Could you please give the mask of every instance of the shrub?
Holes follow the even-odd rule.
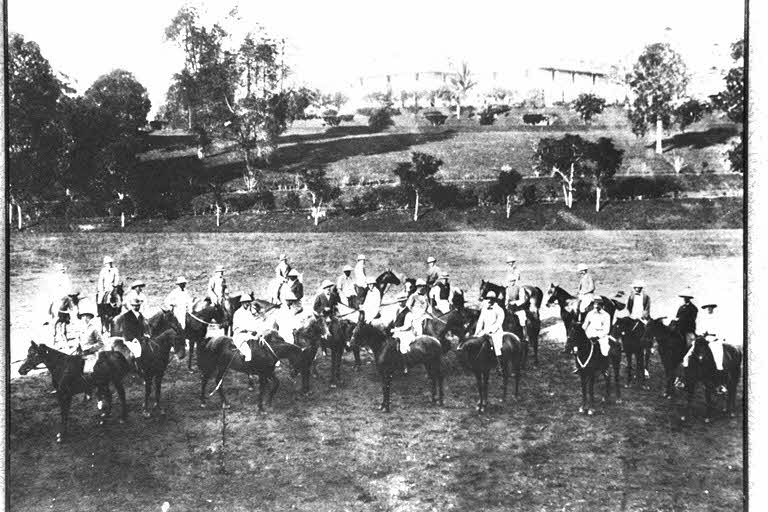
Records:
[[[255,209],[256,210],[273,210],[275,207],[275,195],[270,191],[252,191],[244,193],[231,194],[224,197],[224,202],[227,206],[228,210],[239,212]]]
[[[374,111],[369,118],[368,123],[370,129],[374,132],[379,132],[384,130],[394,124],[390,110],[386,108],[381,108]]]
[[[362,115],[368,117],[369,117],[378,109],[371,107],[361,107],[363,108],[359,108],[356,110],[357,114]]]
[[[480,112],[479,117],[479,125],[492,125],[495,120],[495,114],[489,107]]]
[[[291,211],[295,211],[299,209],[301,204],[299,195],[296,192],[292,191],[287,193],[283,202],[283,207]]]
[[[524,186],[521,191],[523,203],[527,206],[535,205],[538,201],[536,185],[530,184]]]
[[[461,188],[452,184],[438,184],[429,192],[429,197],[433,206],[438,209],[452,208],[465,209],[477,206],[479,201],[478,194],[470,188]]]
[[[361,196],[363,202],[368,208],[368,212],[382,208],[400,208],[408,205],[409,199],[408,192],[400,185],[393,187],[378,187],[370,189]]]
[[[377,205],[366,201],[362,196],[356,196],[348,203],[347,208],[348,213],[353,216],[359,216],[369,212],[377,209]]]
[[[433,110],[423,111],[423,116],[434,126],[439,126],[444,124],[448,117],[439,111]]]
[[[579,180],[574,183],[574,192],[573,196],[575,201],[595,201],[595,193],[592,186],[589,182],[583,180]]]
[[[352,122],[354,118],[354,115],[352,114],[346,114],[338,116],[341,122]]]
[[[549,120],[547,116],[540,114],[524,114],[522,119],[525,124],[532,125],[537,125],[545,122],[548,124]]]
[[[657,198],[667,195],[678,193],[683,189],[678,181],[670,177],[660,176],[658,177],[633,177],[609,182],[606,187],[609,196],[616,199],[632,199],[641,196],[645,199],[650,198]]]

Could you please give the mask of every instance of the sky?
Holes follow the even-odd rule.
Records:
[[[713,66],[723,69],[729,67],[729,45],[743,36],[744,5],[742,0],[646,0],[636,3],[622,0],[518,1],[511,0],[456,2],[433,0],[389,0],[375,3],[358,0],[290,0],[274,1],[252,0],[238,5],[244,23],[258,22],[277,38],[286,38],[286,60],[293,70],[293,81],[332,92],[357,77],[390,72],[445,69],[449,61],[456,63],[466,61],[472,70],[499,70],[587,61],[606,67],[621,61],[631,63],[648,43],[668,41],[680,52],[691,71],[702,75]],[[183,67],[182,51],[164,40],[164,29],[185,0],[67,0],[8,0],[8,29],[38,43],[55,70],[68,76],[78,92],[84,92],[96,78],[118,67],[132,72],[148,91],[153,106],[150,117],[163,102],[172,75]],[[200,3],[211,20],[224,15],[237,1]]]

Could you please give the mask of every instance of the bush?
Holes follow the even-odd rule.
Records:
[[[575,201],[588,201],[593,202],[595,199],[595,192],[591,184],[587,181],[579,180],[574,183],[574,190],[573,197]]]
[[[473,207],[478,205],[479,201],[478,194],[470,188],[461,188],[452,184],[439,184],[431,190],[429,194],[429,198],[433,206],[438,209],[452,208],[464,209]]]
[[[537,190],[535,185],[530,184],[523,187],[521,192],[524,205],[528,206],[535,205],[538,201]]]
[[[273,210],[275,207],[275,195],[270,191],[254,191],[245,193],[231,194],[224,197],[224,201],[229,211],[233,211],[240,212],[250,210]]]
[[[393,125],[394,123],[389,109],[385,108],[381,108],[376,110],[375,110],[369,118],[368,123],[370,129],[374,132],[380,132]]]
[[[381,208],[399,208],[407,206],[409,202],[409,194],[403,187],[399,186],[393,187],[379,187],[370,189],[361,196],[362,201],[367,207],[369,211],[377,210]]]
[[[439,111],[433,110],[423,111],[423,116],[434,126],[439,126],[444,124],[448,117]]]
[[[492,125],[495,120],[495,114],[489,107],[480,112],[479,117],[479,125]]]
[[[352,114],[346,114],[338,116],[341,122],[352,122],[354,118],[354,115]]]
[[[665,195],[669,195],[679,193],[682,189],[680,183],[676,180],[672,178],[663,176],[657,177],[633,177],[619,180],[615,180],[607,184],[606,188],[609,197],[616,199],[633,199],[641,196],[645,199],[652,198],[659,198]]]
[[[348,213],[353,216],[358,216],[362,215],[371,211],[375,211],[378,207],[375,203],[367,202],[364,198],[360,196],[356,196],[348,203],[347,208]]]
[[[371,107],[363,107],[358,109],[357,108],[356,113],[363,116],[369,117],[378,109]]]
[[[522,118],[524,123],[530,125],[537,125],[541,123],[545,122],[549,124],[549,117],[541,114],[524,114]]]
[[[292,191],[287,193],[283,202],[283,207],[291,211],[295,211],[299,209],[301,205],[300,197],[296,192]]]

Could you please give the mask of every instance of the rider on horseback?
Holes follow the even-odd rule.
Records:
[[[603,299],[599,297],[594,300],[594,309],[587,313],[582,326],[587,337],[591,340],[597,340],[600,346],[600,350],[604,356],[608,355],[610,348],[610,342],[609,335],[611,323],[610,315],[603,309]]]
[[[488,291],[484,298],[486,307],[482,308],[478,319],[474,335],[476,337],[487,335],[491,338],[495,354],[497,358],[497,362],[499,373],[501,370],[501,361],[503,337],[504,333],[503,326],[505,313],[501,306],[499,306],[496,300],[496,294],[492,291]]]
[[[337,290],[341,301],[346,307],[355,308],[357,307],[356,301],[357,293],[355,289],[355,282],[351,275],[353,268],[349,265],[345,265],[343,268],[343,274],[337,279]]]
[[[419,278],[416,282],[416,292],[406,299],[405,308],[409,311],[405,315],[402,326],[393,328],[393,336],[399,340],[399,348],[402,354],[407,352],[410,346],[410,343],[423,334],[423,321],[428,318],[429,302],[426,291],[427,285],[424,279]]]
[[[78,340],[84,354],[94,353],[104,346],[101,334],[101,326],[94,322],[96,315],[96,307],[90,301],[84,300],[79,305],[78,318],[83,321],[83,325]]]
[[[321,292],[316,296],[313,307],[314,312],[318,316],[331,317],[336,315],[336,307],[338,303],[335,296],[332,294],[333,284],[331,281],[326,279],[321,284]]]
[[[187,280],[183,277],[178,277],[175,283],[177,287],[169,293],[166,298],[166,305],[173,313],[179,322],[180,326],[184,329],[186,325],[186,314],[192,311],[192,297],[186,289]]]
[[[578,312],[580,316],[580,319],[584,317],[588,308],[594,299],[595,285],[594,281],[587,265],[585,264],[580,264],[577,268],[580,275],[580,279],[578,289],[578,297],[579,301],[578,306]]]
[[[292,269],[288,261],[287,254],[281,254],[279,258],[279,262],[275,269],[276,279],[280,279],[284,281],[287,279],[288,272]]]
[[[451,307],[453,303],[453,299],[456,292],[454,288],[452,288],[449,282],[449,274],[446,272],[441,272],[439,278],[430,291],[431,304],[437,315],[438,314],[446,314],[451,311]]]
[[[634,319],[636,322],[634,328],[640,323],[646,324],[651,318],[650,310],[651,302],[650,298],[644,290],[645,283],[637,278],[632,284],[633,292],[629,292],[627,302],[626,308],[630,318]]]
[[[143,304],[147,304],[147,298],[143,291],[143,290],[146,285],[143,281],[139,280],[135,280],[131,285],[131,290],[126,294],[125,298],[126,310],[131,309],[127,306],[135,299],[137,299]]]
[[[509,255],[506,260],[509,269],[505,279],[506,287],[506,295],[507,301],[511,302],[518,297],[521,280],[520,272],[516,264],[516,259]]]
[[[696,325],[696,321],[698,313],[698,308],[692,303],[693,295],[687,290],[678,295],[683,299],[683,303],[679,308],[675,320],[678,330],[685,340],[688,345],[693,345],[695,339]]]
[[[240,307],[235,312],[232,319],[233,341],[237,349],[243,354],[245,363],[250,361],[252,356],[248,341],[257,338],[262,331],[266,330],[264,324],[257,319],[253,314],[251,310],[252,299],[249,294],[244,293],[239,296]]]
[[[376,279],[370,276],[367,280],[367,288],[364,301],[361,306],[361,310],[364,314],[364,318],[366,322],[371,323],[379,314],[381,303],[381,294],[376,287]]]
[[[436,259],[431,256],[427,260],[427,271],[426,284],[429,289],[433,287],[440,278],[441,272],[439,268],[436,264]]]
[[[727,379],[724,371],[723,348],[725,339],[719,337],[716,333],[719,329],[718,317],[713,313],[717,305],[713,300],[700,307],[707,312],[699,318],[698,326],[700,337],[705,339],[714,359],[714,364],[721,380],[718,392],[723,393],[727,391],[723,383]],[[693,343],[683,359],[682,366],[687,368],[695,347],[695,343]]]
[[[227,295],[227,284],[224,275],[224,267],[220,265],[216,267],[213,275],[208,282],[207,291],[207,295],[213,305],[217,304],[224,307],[224,302]]]
[[[357,302],[358,306],[364,303],[367,291],[367,283],[368,279],[365,271],[366,257],[362,254],[358,254],[357,261],[354,270],[354,283],[357,296]]]
[[[109,302],[112,291],[115,289],[120,282],[119,271],[114,265],[114,260],[109,256],[105,256],[103,260],[104,264],[103,268],[100,271],[97,282],[97,301],[103,304]],[[112,304],[115,306],[120,306],[120,304]]]

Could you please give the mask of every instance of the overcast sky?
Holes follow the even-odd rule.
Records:
[[[506,69],[585,60],[608,66],[622,59],[634,59],[646,44],[667,39],[682,54],[692,72],[702,72],[714,66],[726,67],[729,44],[743,36],[744,4],[739,0],[646,0],[639,2],[616,0],[539,0],[524,2],[475,0],[463,2],[432,0],[388,0],[376,3],[358,0],[290,0],[274,1],[252,0],[239,5],[242,18],[263,24],[274,36],[287,38],[287,62],[295,70],[294,79],[330,91],[357,76],[390,72],[444,68],[448,60],[468,62],[472,70]],[[9,29],[37,42],[54,69],[69,76],[78,91],[83,92],[98,76],[118,67],[132,72],[149,91],[154,113],[164,99],[171,76],[182,67],[183,58],[179,50],[164,40],[164,29],[185,0],[56,0],[9,0]],[[210,2],[210,17],[229,10]],[[219,2],[229,7],[235,2]]]

